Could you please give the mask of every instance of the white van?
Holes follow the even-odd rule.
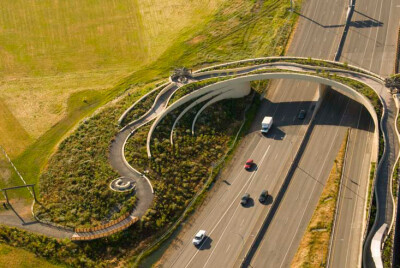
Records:
[[[263,133],[267,133],[272,126],[273,122],[273,117],[269,117],[268,116],[264,117],[264,118],[262,122],[262,126],[261,131]]]

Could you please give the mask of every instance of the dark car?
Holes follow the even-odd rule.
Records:
[[[264,203],[267,199],[268,195],[268,191],[267,190],[263,190],[260,195],[259,200],[260,203]]]
[[[244,167],[246,170],[250,170],[254,164],[254,163],[253,159],[248,159],[245,164]]]
[[[241,199],[241,205],[244,205],[242,206],[246,205],[250,197],[251,196],[247,193],[245,193]]]
[[[301,109],[298,115],[298,119],[303,120],[306,116],[306,111],[302,109],[302,111]]]

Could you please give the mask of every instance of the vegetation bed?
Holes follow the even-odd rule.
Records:
[[[135,91],[117,104],[104,109],[94,116],[80,124],[74,133],[63,141],[51,159],[47,170],[42,174],[39,186],[40,190],[40,203],[35,206],[36,215],[42,220],[69,227],[92,227],[116,218],[133,209],[135,199],[131,192],[122,193],[113,191],[109,188],[109,182],[118,177],[118,173],[108,164],[108,154],[110,143],[119,129],[117,122],[119,116],[127,107],[149,89]]]
[[[200,190],[214,163],[225,153],[242,120],[245,107],[249,102],[249,98],[234,100],[226,100],[208,107],[199,118],[195,137],[191,135],[191,125],[196,107],[182,118],[175,131],[174,146],[170,144],[170,133],[172,125],[176,117],[185,107],[180,107],[165,117],[156,128],[151,145],[153,158],[149,161],[146,151],[146,139],[149,126],[142,128],[129,139],[126,145],[126,158],[131,165],[145,173],[152,182],[155,192],[153,206],[142,219],[145,227],[156,230],[174,222],[181,214],[195,194]]]
[[[169,105],[173,104],[175,102],[184,96],[189,94],[203,87],[216,83],[220,81],[226,80],[231,78],[231,76],[227,76],[229,77],[222,77],[212,78],[196,82],[191,83],[184,86],[183,86],[176,91],[175,91],[170,100],[168,104]]]
[[[166,86],[162,86],[156,90],[154,90],[137,102],[132,110],[128,112],[123,120],[122,119],[121,125],[124,126],[138,119],[146,113],[152,106],[157,96]]]

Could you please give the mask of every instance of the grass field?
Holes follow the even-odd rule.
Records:
[[[0,115],[8,114],[0,117],[0,143],[9,151],[11,156],[16,156],[59,121],[68,116],[68,99],[72,93],[89,90],[103,91],[112,87],[125,76],[158,58],[181,34],[182,30],[188,31],[196,25],[207,21],[222,0],[203,0],[192,2],[188,5],[186,1],[150,0],[133,1],[129,0],[113,1],[103,1],[79,0],[61,1],[16,0],[0,2],[0,79]]]
[[[200,27],[212,17],[213,13],[224,0],[197,1],[188,5],[184,0],[178,0],[173,3],[167,0],[121,1],[53,1],[17,0],[0,3],[0,56],[2,60],[0,64],[0,143],[6,150],[28,181],[36,182],[40,171],[57,144],[74,126],[77,122],[120,94],[130,86],[120,87],[116,90],[111,90],[127,75],[142,68],[146,64],[150,64],[181,37]],[[10,184],[20,183],[15,178]],[[9,184],[3,180],[0,185]]]
[[[22,249],[19,249],[2,244],[0,244],[0,268],[25,268],[34,267],[49,268],[64,267],[66,266],[56,265],[51,263],[41,258],[39,258],[32,253],[29,252]]]

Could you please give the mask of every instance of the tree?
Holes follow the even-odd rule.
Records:
[[[385,79],[385,86],[392,89],[400,89],[400,74],[395,74],[397,75],[393,75],[388,78]]]

